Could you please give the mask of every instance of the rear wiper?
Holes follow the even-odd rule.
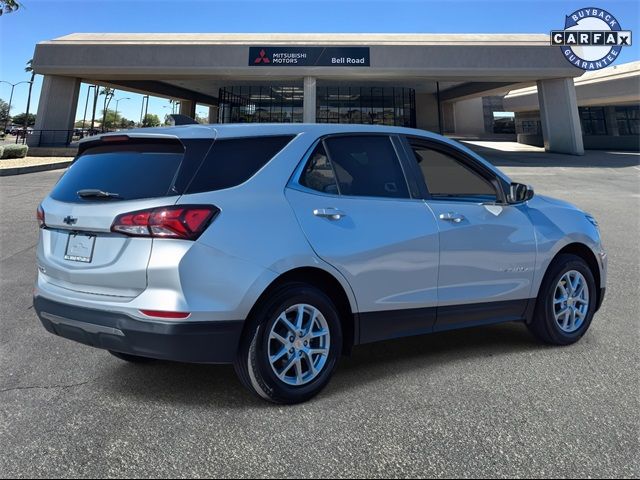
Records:
[[[77,192],[77,195],[82,198],[95,198],[116,199],[122,199],[120,195],[117,193],[106,192],[98,189],[82,189]]]

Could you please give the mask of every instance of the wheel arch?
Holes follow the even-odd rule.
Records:
[[[319,267],[304,266],[292,269],[282,273],[268,285],[251,308],[248,318],[252,318],[253,315],[275,290],[285,283],[294,282],[302,282],[318,288],[329,296],[334,303],[338,311],[343,331],[343,354],[350,355],[353,346],[357,344],[359,339],[359,328],[357,318],[357,310],[355,302],[347,292],[347,288],[331,273]],[[245,328],[249,327],[245,323]]]
[[[545,274],[545,278],[550,268],[554,263],[560,254],[572,254],[584,260],[593,274],[596,287],[597,302],[596,303],[598,309],[602,302],[602,297],[601,272],[596,255],[590,247],[583,243],[578,242],[574,242],[566,245],[559,250],[548,265]]]

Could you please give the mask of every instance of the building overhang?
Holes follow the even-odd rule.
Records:
[[[595,106],[635,104],[640,104],[640,61],[616,65],[600,70],[588,72],[579,78],[574,79],[578,106]],[[538,89],[534,87],[522,88],[511,91],[505,96],[504,103],[506,110],[518,112],[539,110]]]
[[[376,82],[399,86],[424,84],[428,82],[450,82],[454,87],[461,83],[482,82],[505,85],[533,82],[539,79],[580,76],[583,72],[566,61],[559,49],[550,47],[548,35],[474,34],[139,34],[74,34],[40,43],[36,46],[33,65],[38,74],[71,76],[97,83],[121,81],[155,81],[166,82],[209,96],[216,95],[212,90],[198,90],[197,84],[205,80],[218,85],[233,82],[283,82],[310,76],[329,82]],[[334,67],[252,66],[249,57],[249,47],[288,46],[355,46],[368,47],[370,52],[370,67]]]

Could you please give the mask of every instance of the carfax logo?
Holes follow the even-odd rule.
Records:
[[[560,46],[566,59],[575,66],[584,70],[597,70],[607,67],[616,60],[623,46],[631,46],[632,31],[622,29],[620,24],[614,16],[605,10],[598,8],[582,8],[565,17],[565,30],[555,30],[551,32],[551,46]]]

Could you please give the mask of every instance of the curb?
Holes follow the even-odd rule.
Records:
[[[39,172],[67,168],[73,161],[66,161],[64,162],[58,162],[50,164],[46,164],[29,166],[20,167],[4,168],[5,169],[0,168],[0,177],[18,175]]]

